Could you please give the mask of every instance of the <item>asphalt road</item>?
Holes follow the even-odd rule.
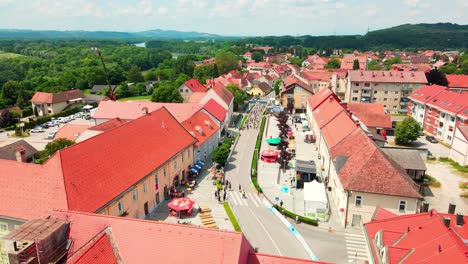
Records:
[[[253,246],[258,248],[259,252],[270,254],[274,254],[291,257],[310,259],[310,256],[291,232],[273,213],[269,211],[263,203],[263,197],[256,194],[250,179],[250,172],[252,156],[255,146],[258,130],[251,129],[242,131],[238,142],[229,163],[226,167],[226,179],[230,181],[234,190],[230,194],[228,200],[238,220],[242,230],[249,241]],[[242,198],[238,188],[240,184],[247,194],[247,198]]]

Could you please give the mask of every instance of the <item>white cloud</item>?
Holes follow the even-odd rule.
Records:
[[[168,11],[169,10],[165,7],[160,7],[157,9],[157,13],[160,15],[166,15]]]

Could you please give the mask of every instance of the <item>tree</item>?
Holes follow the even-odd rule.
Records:
[[[194,76],[192,76],[202,83],[206,83],[207,78],[208,79],[211,79],[212,76],[214,76],[214,65],[200,65],[202,66],[197,66],[194,70]]]
[[[259,62],[263,60],[263,54],[260,52],[256,51],[252,53],[251,58],[253,60],[255,60],[255,62]]]
[[[40,152],[39,153],[39,158],[40,159],[36,160],[36,163],[42,164],[52,155],[59,150],[63,149],[74,144],[75,142],[65,138],[59,138],[47,144],[44,150]]]
[[[401,123],[397,124],[395,131],[395,143],[399,145],[403,145],[415,140],[420,136],[421,128],[420,124],[413,118],[411,117],[406,117]]]
[[[153,81],[157,80],[157,76],[158,77],[155,71],[149,70],[151,71],[147,71],[144,76],[144,80],[147,81]]]
[[[175,82],[175,85],[177,88],[181,86],[182,84],[191,79],[191,77],[183,73],[180,73]]]
[[[215,59],[216,66],[219,74],[225,74],[232,70],[237,70],[239,67],[239,59],[234,53],[225,51],[222,50],[216,54]]]
[[[143,76],[141,72],[141,69],[137,66],[132,66],[128,72],[127,70],[126,77],[128,82],[134,83],[143,82],[144,80]]]
[[[429,84],[435,84],[443,86],[447,86],[448,85],[448,81],[444,73],[436,69],[433,69],[428,72],[426,72],[426,77]]]
[[[227,162],[228,157],[231,149],[232,141],[231,139],[226,138],[223,142],[222,144],[215,148],[211,154],[211,160],[224,167]]]
[[[341,61],[339,59],[335,58],[331,58],[328,62],[328,63],[324,65],[324,68],[333,69],[337,69],[341,67]]]
[[[0,127],[6,127],[11,126],[17,123],[18,121],[18,117],[14,115],[11,111],[7,110],[3,110],[0,117]]]
[[[213,69],[213,76],[211,77],[215,78],[220,76],[217,64],[215,63],[214,62]]]
[[[275,81],[273,88],[275,92],[275,96],[277,96],[278,97],[280,93],[280,84],[283,82],[281,81],[283,80],[279,79]]]
[[[178,90],[178,87],[175,87],[175,86],[172,82],[168,81],[162,81],[157,89],[155,89],[152,95],[151,101],[156,102],[180,103],[184,101]]]
[[[380,63],[376,60],[372,60],[368,63],[367,68],[367,69],[373,71],[377,71],[381,70],[381,68]]]
[[[360,69],[359,60],[357,59],[356,58],[353,62],[353,70],[359,70]]]
[[[130,93],[128,84],[126,83],[122,83],[122,84],[118,86],[115,90],[115,96],[118,98],[123,98],[133,96]]]
[[[7,106],[13,106],[17,101],[18,92],[22,89],[20,84],[16,81],[7,81],[2,87],[0,92],[0,96],[5,102]]]
[[[248,96],[248,94],[237,86],[238,85],[233,84],[229,84],[225,87],[233,94],[234,98],[234,108],[236,111],[239,107],[239,106],[244,104],[245,100],[247,100]]]

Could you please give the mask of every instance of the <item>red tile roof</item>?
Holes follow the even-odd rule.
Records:
[[[461,88],[468,89],[468,75],[457,75],[447,74],[446,77],[449,83],[448,87],[451,88]]]
[[[317,264],[322,263],[324,264],[328,262],[318,262],[305,259],[294,258],[285,256],[281,256],[266,254],[261,253],[249,252],[248,259],[248,264],[296,264],[317,263]]]
[[[309,86],[309,85],[302,81],[300,79],[293,75],[290,75],[283,79],[282,88],[283,92],[293,88],[295,87],[295,85],[299,86],[313,94],[314,93],[313,88]]]
[[[109,236],[105,233],[101,233],[96,239],[92,241],[82,249],[79,252],[68,259],[67,263],[72,264],[93,264],[97,263],[102,264],[116,264],[118,263],[116,255],[114,253]]]
[[[315,110],[317,107],[331,96],[335,98],[335,100],[339,100],[335,93],[334,93],[329,89],[321,89],[315,95],[308,98],[309,108],[310,106],[311,110]]]
[[[21,219],[28,219],[41,216],[53,209],[66,209],[88,212],[95,212],[185,148],[195,143],[195,139],[191,135],[169,112],[166,108],[161,108],[135,120],[59,151],[43,165],[29,164],[12,161],[0,160],[2,171],[0,175],[0,198],[2,202],[0,206],[0,214]]]
[[[209,115],[202,111],[199,111],[191,117],[183,122],[182,124],[197,140],[194,146],[198,147],[211,137],[211,136],[219,131],[219,126],[214,122],[212,120]]]
[[[188,100],[188,103],[198,103],[205,97],[207,93],[205,92],[195,92],[191,94]]]
[[[366,68],[367,60],[367,56],[355,56],[351,54],[346,54],[341,60],[340,58],[341,64],[340,69],[352,70],[354,65],[354,60],[358,60],[360,69],[364,69]]]
[[[218,103],[213,99],[211,99],[202,107],[221,122],[224,122],[225,118],[226,118],[227,110],[224,108]]]
[[[427,80],[424,72],[422,71],[399,72],[391,71],[375,71],[355,70],[351,70],[347,73],[351,82],[362,82],[385,83],[409,83],[426,84]]]
[[[433,97],[425,103],[429,106],[434,107],[440,110],[454,114],[460,114],[468,117],[468,113],[464,113],[464,109],[468,109],[468,93],[459,93],[447,90],[445,90]]]
[[[383,104],[377,103],[348,103],[347,106],[351,113],[357,117],[368,127],[392,128],[391,115],[386,114],[384,109]]]
[[[120,119],[121,118],[115,118],[110,120],[95,126],[90,127],[88,130],[102,131],[104,132],[113,129],[122,125],[128,122],[128,121]]]
[[[234,97],[230,91],[223,85],[221,83],[217,82],[212,88],[212,89],[227,105],[228,106],[230,105],[234,98]]]
[[[325,82],[330,82],[332,77],[335,73],[327,71],[307,70],[309,71],[305,71],[301,72],[301,76],[308,81],[317,80]]]
[[[393,64],[392,67],[393,70],[402,71],[419,71],[428,72],[433,68],[428,64]]]
[[[361,130],[356,124],[350,117],[348,113],[344,109],[334,117],[322,128],[322,132],[328,147],[330,150],[351,134],[356,129]]]
[[[69,101],[70,100],[85,98],[84,94],[79,90],[78,89],[74,89],[72,90],[56,93],[52,93],[36,92],[33,97],[32,96],[31,102],[36,103],[50,103],[50,104]]]
[[[382,207],[378,207],[375,212],[373,218],[372,216],[372,221],[382,220],[390,218],[397,217],[398,215],[383,208]]]
[[[465,138],[466,139],[468,140],[468,126],[457,126],[457,128],[462,134]]]
[[[200,83],[197,79],[192,78],[184,83],[186,87],[187,87],[193,92],[206,92],[206,87]]]
[[[66,124],[60,128],[55,136],[54,139],[63,138],[65,138],[74,141],[77,137],[80,134],[87,129],[91,127],[90,125],[69,124],[68,124]]]
[[[409,197],[416,198],[422,198],[418,191],[418,187],[414,181],[408,176],[404,169],[397,164],[382,152],[360,128],[357,128],[349,135],[334,147],[332,147],[330,154],[335,163],[339,177],[344,189],[354,191]],[[341,130],[340,126],[334,125],[335,130]],[[342,160],[345,160],[343,165]]]
[[[146,113],[142,110],[146,107],[150,113],[151,112],[164,107],[169,110],[169,111],[180,123],[188,118],[194,113],[201,109],[204,105],[193,103],[165,103],[143,102],[133,102],[105,101],[101,101],[95,113],[94,118],[97,119],[110,119],[119,118],[125,120],[132,120],[142,116]]]
[[[443,86],[435,85],[425,85],[414,91],[408,96],[411,100],[416,101],[421,103],[425,103],[427,102],[440,93],[445,90],[447,90],[447,88]]]
[[[314,119],[316,120],[317,124],[319,127],[321,129],[330,122],[341,113],[345,111],[345,110],[338,102],[334,97],[330,96],[330,97],[322,102],[319,107],[314,110],[313,113]],[[356,126],[350,119],[351,128],[353,131]],[[329,89],[325,89],[323,90],[327,90]],[[348,123],[350,122],[345,122]]]
[[[364,224],[365,234],[370,241],[373,241],[379,231],[381,232],[383,242],[383,246],[387,246],[389,250],[389,264],[403,263],[425,263],[429,264],[442,263],[468,263],[468,246],[462,242],[468,240],[468,217],[464,216],[464,224],[461,226],[456,226],[455,215],[437,213],[434,209],[432,212],[400,216]],[[375,243],[369,243],[376,263],[380,263],[377,250]],[[444,225],[443,218],[448,216],[451,220],[449,229]]]

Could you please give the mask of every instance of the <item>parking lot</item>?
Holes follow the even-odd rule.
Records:
[[[66,124],[76,124],[91,125],[91,126],[95,125],[94,119],[87,120],[83,118],[76,118],[76,119],[64,124],[59,124],[56,126],[44,129],[44,131],[39,133],[30,133],[30,136],[23,138],[13,137],[14,131],[5,131],[0,133],[0,147],[7,145],[20,140],[24,140],[33,146],[38,150],[43,150],[47,144],[53,140],[47,138],[50,133],[58,131],[58,129]]]
[[[417,140],[407,145],[406,147],[418,148],[428,149],[432,154],[433,156],[438,157],[448,157],[449,155],[450,149],[447,147],[439,143],[432,143],[426,140],[425,136],[420,136]],[[387,142],[389,142],[389,145],[392,145],[395,139],[394,136],[387,136]],[[397,146],[400,147],[404,147],[406,146]]]

